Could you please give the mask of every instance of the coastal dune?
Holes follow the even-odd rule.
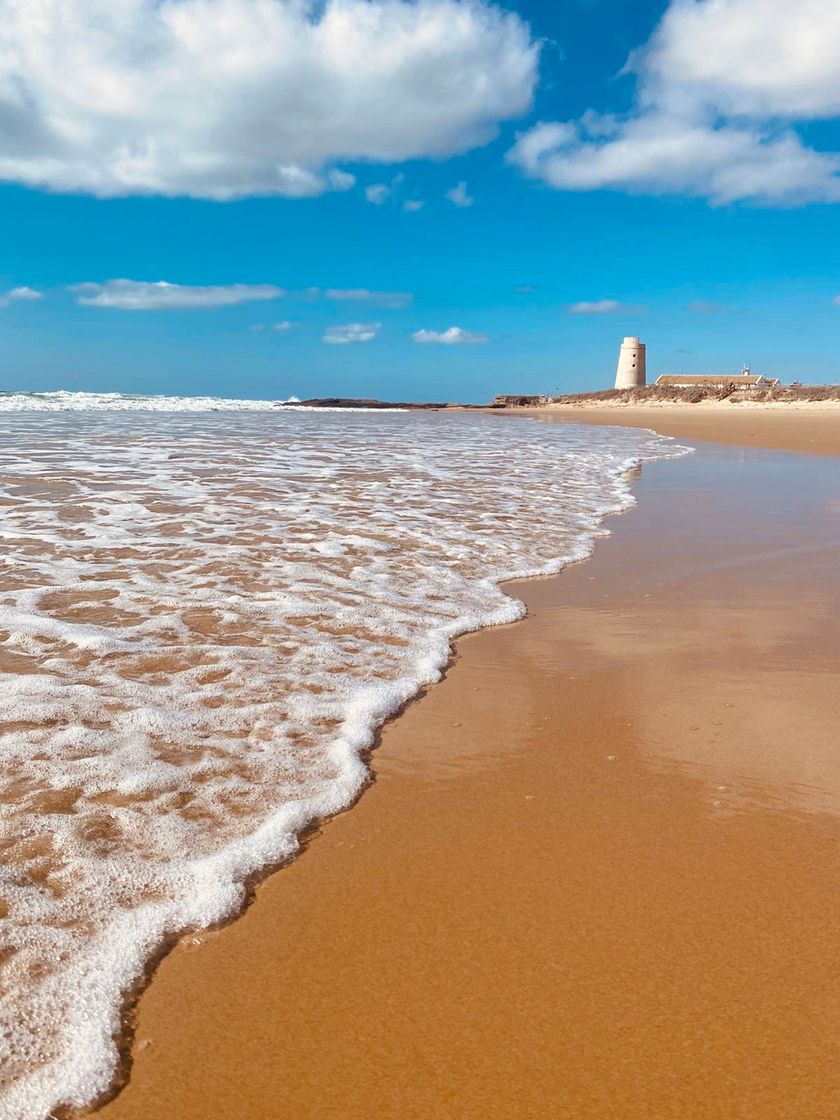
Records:
[[[755,415],[740,447],[704,445],[690,458],[648,465],[634,484],[638,508],[614,520],[592,559],[552,578],[507,585],[529,607],[526,621],[461,638],[447,676],[384,728],[372,762],[376,780],[352,810],[326,823],[295,862],[261,884],[244,916],[225,929],[187,937],[164,959],[136,1011],[127,1085],[96,1113],[105,1120],[189,1120],[224,1115],[246,1120],[476,1118],[829,1120],[840,1113],[840,988],[835,981],[840,938],[840,776],[835,747],[840,707],[835,686],[840,643],[836,566],[839,539],[840,460],[746,450],[745,443],[838,455],[840,437],[819,423],[784,428]],[[736,438],[733,429],[710,420],[704,438],[725,443]],[[657,415],[649,424],[666,433],[683,424]]]

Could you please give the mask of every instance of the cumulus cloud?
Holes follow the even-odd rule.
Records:
[[[581,301],[571,304],[568,309],[570,313],[580,315],[613,314],[623,312],[637,312],[645,310],[638,306],[622,303],[614,299],[603,299],[595,301]]]
[[[779,4],[771,0],[706,0],[699,2],[672,1],[649,47],[644,64],[654,82],[706,102],[729,115],[809,119],[831,117],[840,113],[840,7],[832,0],[799,0],[794,4]]]
[[[422,344],[438,344],[449,345],[480,344],[488,342],[489,338],[486,334],[469,332],[455,325],[443,331],[438,331],[421,329],[413,333],[411,337],[414,342]]]
[[[584,190],[608,188],[657,194],[670,193],[704,196],[717,203],[752,201],[786,204],[811,200],[840,200],[840,156],[805,148],[797,136],[789,132],[776,136],[764,136],[749,127],[716,127],[701,120],[655,111],[627,120],[611,138],[595,138],[579,130],[544,123],[520,139],[509,157],[529,174],[559,189]]]
[[[405,179],[404,174],[400,172],[395,175],[389,183],[379,183],[373,184],[365,188],[365,196],[367,201],[375,205],[380,206],[390,199],[398,196]]]
[[[356,176],[340,168],[330,168],[324,177],[325,188],[329,190],[340,192],[346,191],[352,189],[356,182]]]
[[[352,323],[327,327],[322,338],[323,343],[339,345],[370,342],[378,335],[381,329],[381,323],[376,322],[372,323]]]
[[[403,204],[403,209],[407,212],[417,212],[421,210],[425,207],[425,202],[417,199],[408,199]]]
[[[440,158],[485,144],[496,135],[499,123],[528,111],[537,75],[539,49],[523,20],[485,0],[118,0],[4,0],[0,63],[0,180],[51,189],[114,196],[134,194],[184,195],[220,200],[258,194],[301,197],[350,188],[355,178],[335,165],[345,159],[392,163],[415,158]]]
[[[456,206],[465,208],[472,206],[474,202],[474,198],[470,197],[467,192],[467,182],[461,181],[453,188],[445,192],[445,197]]]
[[[375,205],[381,205],[387,200],[391,193],[391,189],[388,185],[379,183],[371,185],[365,188],[365,196],[367,201]]]
[[[4,307],[13,302],[37,301],[43,298],[43,293],[28,286],[18,286],[0,294],[0,307]]]
[[[102,284],[85,283],[72,286],[78,305],[131,311],[140,310],[198,309],[233,305],[253,301],[273,300],[286,294],[283,289],[270,285],[184,286],[163,281],[149,282],[113,278]]]
[[[718,204],[742,201],[778,205],[840,201],[840,153],[808,147],[795,129],[796,122],[836,116],[840,111],[840,10],[834,0],[805,0],[781,7],[772,0],[673,0],[649,43],[630,58],[626,71],[635,73],[638,85],[635,106],[625,118],[588,111],[576,122],[543,122],[519,136],[508,158],[528,175],[564,190],[614,189],[657,194],[672,193],[705,197]]]
[[[326,298],[337,301],[357,301],[379,306],[393,308],[406,307],[414,298],[412,293],[399,291],[377,291],[364,288],[346,289],[338,289],[332,288],[325,291]]]

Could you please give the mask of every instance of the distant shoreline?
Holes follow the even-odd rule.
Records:
[[[457,402],[389,401],[365,398],[315,398],[281,403],[285,406],[306,408],[432,411],[472,411],[522,414],[532,412],[578,412],[592,410],[639,412],[653,410],[679,414],[699,411],[723,414],[734,410],[743,411],[769,410],[782,412],[809,411],[840,411],[840,386],[778,390],[767,396],[737,394],[724,396],[706,395],[696,400],[692,390],[673,390],[661,393],[648,390],[606,391],[550,398],[534,395],[510,396],[487,403]]]
[[[350,398],[335,398],[330,397],[303,400],[278,402],[284,406],[293,407],[309,408],[390,410],[394,409],[427,411],[454,408],[459,409],[465,406],[443,402],[389,402],[376,399]],[[480,408],[478,405],[470,407]]]
[[[493,409],[493,415],[507,417],[532,417],[551,421],[648,428],[662,435],[717,444],[734,445],[820,455],[840,455],[840,402],[816,402],[730,403],[724,400],[694,404],[653,402],[646,404],[589,403],[570,406],[555,405],[538,408],[517,407]]]

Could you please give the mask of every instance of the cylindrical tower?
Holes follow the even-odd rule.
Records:
[[[641,343],[638,337],[624,337],[620,350],[615,382],[615,389],[623,389],[646,386],[646,349],[645,344]]]

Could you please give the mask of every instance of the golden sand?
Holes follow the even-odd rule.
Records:
[[[652,465],[636,485],[640,507],[616,520],[592,560],[553,578],[510,587],[529,604],[528,621],[461,639],[450,674],[386,728],[372,761],[377,779],[354,808],[326,825],[301,858],[263,883],[246,915],[221,931],[188,937],[163,961],[139,1005],[129,1084],[97,1114],[104,1120],[489,1120],[835,1120],[840,1113],[840,862],[840,803],[837,568],[840,482],[837,462],[712,448],[688,459]]]
[[[695,404],[640,404],[612,405],[606,404],[538,409],[507,409],[493,414],[497,416],[539,415],[543,418],[597,424],[651,428],[662,434],[689,440],[701,440],[725,444],[836,456],[840,450],[840,405],[836,402],[789,404],[734,403],[724,401]]]

